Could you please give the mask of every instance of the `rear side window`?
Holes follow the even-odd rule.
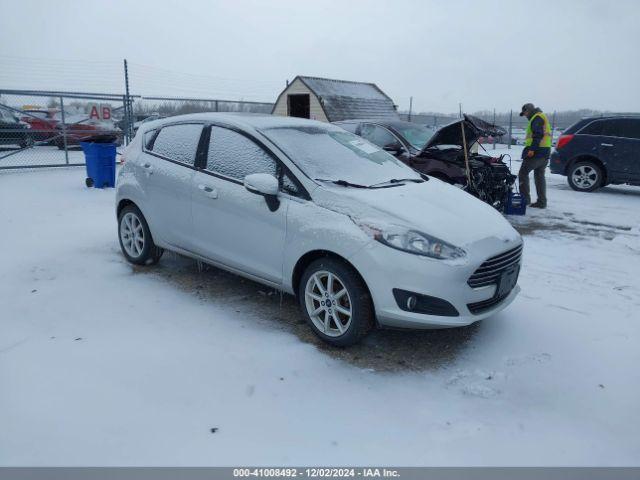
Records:
[[[351,133],[355,134],[358,126],[358,123],[351,122],[347,123],[341,123],[339,122],[335,124]]]
[[[618,119],[614,119],[606,121],[603,128],[603,135],[607,136],[629,138],[636,138],[637,132],[633,125],[634,119],[629,119],[622,118]]]
[[[385,128],[372,124],[363,124],[361,128],[361,136],[366,139],[378,146],[383,147],[388,145],[392,145],[398,143],[397,139],[387,130]]]
[[[203,126],[200,124],[180,124],[167,126],[162,128],[150,145],[147,145],[147,149],[165,158],[190,165],[195,165],[195,157]]]
[[[628,125],[628,135],[627,135],[629,138],[640,139],[640,119],[627,119]]]
[[[610,122],[614,124],[610,130],[613,133],[606,133],[606,135],[621,137],[626,138],[640,139],[640,119],[622,118],[624,119],[617,119]],[[605,126],[605,132],[607,129]]]
[[[277,163],[270,154],[252,140],[241,134],[225,128],[212,126],[210,142],[207,160],[207,170],[218,173],[237,180],[243,181],[245,176],[256,173],[267,173],[277,177]]]
[[[585,127],[579,132],[580,134],[593,135],[603,135],[603,126],[604,122],[602,121],[593,121]]]

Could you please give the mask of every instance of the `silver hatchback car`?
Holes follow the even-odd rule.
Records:
[[[315,121],[265,115],[208,113],[173,117],[143,124],[124,154],[125,162],[118,175],[116,206],[120,244],[125,257],[134,264],[156,264],[166,248],[295,295],[312,330],[326,342],[342,347],[355,343],[376,326],[426,328],[465,326],[503,310],[515,298],[523,245],[521,237],[496,210],[464,192],[437,179],[422,176],[380,148],[336,126]]]

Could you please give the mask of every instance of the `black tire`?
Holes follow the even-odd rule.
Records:
[[[26,135],[20,142],[19,146],[22,148],[26,148],[34,146],[35,141],[33,137],[29,135]]]
[[[118,217],[118,238],[122,252],[127,260],[131,263],[138,265],[154,265],[159,261],[164,251],[162,248],[156,246],[154,242],[146,220],[137,206],[130,204],[123,208]],[[126,227],[124,224],[126,215],[131,215],[137,219],[143,231],[143,244],[139,254],[137,256],[130,253],[123,243],[123,236],[126,236],[123,231]]]
[[[85,180],[85,185],[90,188],[94,186],[94,182],[92,178],[91,177],[87,177]]]
[[[306,268],[298,286],[298,299],[304,316],[314,333],[325,342],[335,346],[346,347],[358,343],[371,331],[375,324],[375,317],[373,303],[369,291],[360,276],[351,266],[340,260],[329,257],[324,257],[313,262]],[[351,311],[351,321],[347,325],[346,330],[337,336],[327,334],[317,326],[312,319],[307,304],[306,290],[307,284],[316,274],[322,274],[322,272],[329,272],[335,277],[333,285],[342,284],[347,291],[347,295],[343,295],[338,302],[346,302]],[[329,325],[333,324],[338,331],[338,328],[335,317],[330,315]],[[309,299],[313,306],[319,308],[319,301]],[[337,310],[333,310],[333,315],[340,317]]]
[[[576,162],[570,167],[567,173],[567,180],[569,185],[573,190],[583,192],[591,192],[596,190],[605,184],[603,169],[594,161],[586,160]]]

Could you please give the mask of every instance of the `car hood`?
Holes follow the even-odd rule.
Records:
[[[334,211],[345,214],[357,221],[376,223],[383,227],[387,225],[398,225],[421,231],[462,248],[466,245],[494,236],[506,242],[518,240],[519,235],[506,219],[495,209],[458,188],[433,178],[423,183],[409,183],[388,188],[364,189],[334,186],[321,186],[313,192],[314,201],[319,205]]]
[[[461,119],[453,122],[439,129],[423,147],[422,152],[430,148],[436,147],[440,145],[452,145],[463,146],[462,130],[461,125],[464,125],[466,143],[468,150],[481,137],[486,137],[490,136],[495,137],[506,135],[506,131],[502,128],[489,123],[471,115],[466,115]]]

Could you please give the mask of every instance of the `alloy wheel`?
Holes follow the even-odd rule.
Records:
[[[346,332],[351,324],[353,312],[351,299],[347,290],[341,279],[333,273],[325,270],[321,270],[314,273],[309,279],[305,287],[305,305],[310,318],[317,329],[325,335],[332,337],[339,337]]]
[[[594,187],[597,183],[599,179],[599,175],[598,171],[589,165],[581,165],[573,171],[572,175],[572,179],[575,185],[580,188],[585,190]]]
[[[138,216],[131,212],[127,212],[122,218],[121,223],[120,234],[123,246],[126,252],[130,257],[135,258],[139,257],[143,252],[145,244],[145,239],[143,226]]]

